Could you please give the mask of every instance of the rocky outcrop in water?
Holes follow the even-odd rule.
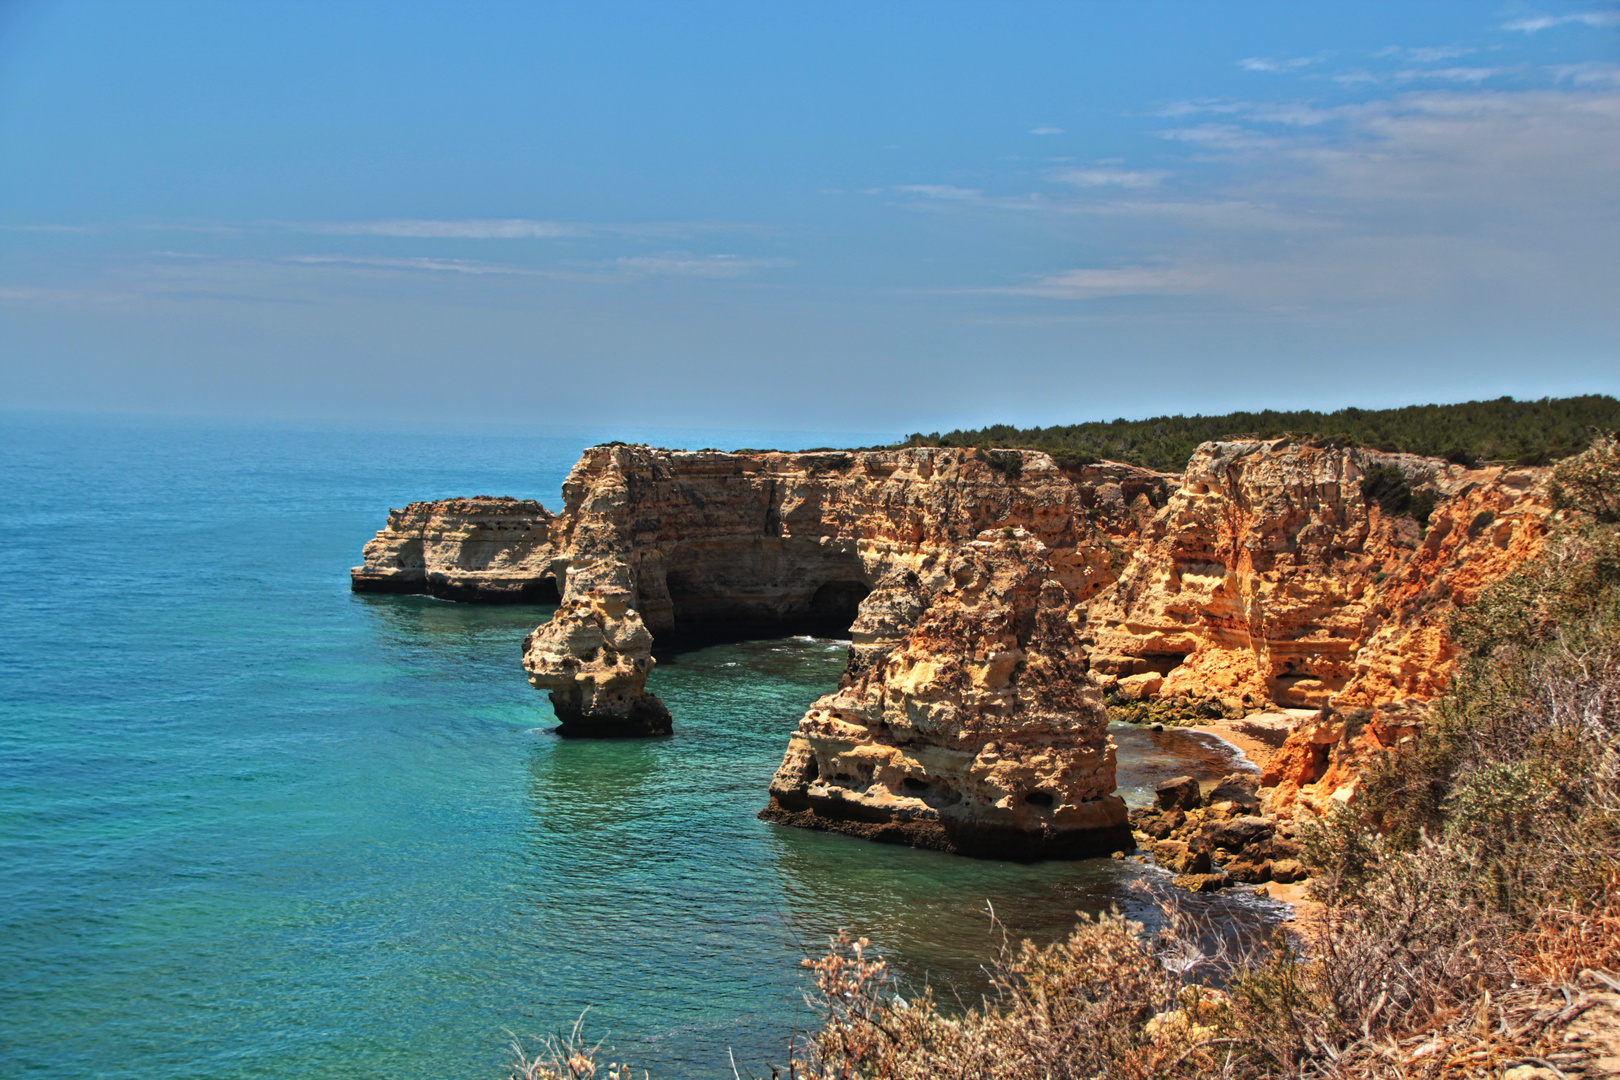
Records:
[[[523,666],[533,687],[547,691],[560,725],[558,733],[566,736],[613,737],[664,735],[671,732],[671,715],[660,699],[645,691],[645,681],[655,662],[651,654],[652,636],[630,602],[629,592],[600,586],[561,605],[550,621],[529,634],[523,644]]]
[[[768,820],[965,853],[1017,857],[1104,853],[1132,847],[1123,803],[1114,793],[1114,757],[1100,696],[1089,684],[1077,633],[1081,620],[1072,589],[1076,584],[1053,565],[1045,545],[1021,529],[991,530],[947,556],[886,578],[863,605],[851,668],[839,690],[816,701],[801,721],[772,784]]]
[[[789,454],[679,453],[614,445],[588,449],[564,486],[565,505],[554,534],[565,602],[604,587],[624,591],[659,636],[816,631],[852,635],[850,660],[841,689],[810,708],[789,747],[766,814],[774,820],[953,850],[1007,855],[1076,854],[1130,846],[1123,806],[1113,794],[1113,758],[1100,699],[1088,682],[1081,634],[1084,602],[1112,580],[1123,551],[1098,522],[1122,523],[1168,489],[1165,477],[1124,466],[1096,470],[1089,486],[1062,471],[1045,454],[932,448]]]
[[[386,527],[363,547],[363,564],[351,569],[351,586],[354,592],[425,594],[449,600],[501,603],[554,603],[559,598],[551,565],[554,554],[549,535],[553,516],[536,501],[484,496],[411,503],[403,510],[390,510]]]

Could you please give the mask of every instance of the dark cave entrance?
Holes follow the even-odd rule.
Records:
[[[851,625],[857,616],[860,603],[872,592],[864,582],[855,580],[836,580],[824,583],[815,592],[811,598],[807,615],[807,632],[820,636],[841,637],[848,635]]]

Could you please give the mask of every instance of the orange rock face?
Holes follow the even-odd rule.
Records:
[[[1110,535],[1092,521],[1135,522],[1126,491],[1151,512],[1147,492],[1160,492],[1167,478],[1129,466],[1095,467],[1092,482],[1077,482],[1042,453],[1005,451],[999,467],[967,450],[927,448],[861,452],[765,453],[675,452],[635,446],[601,446],[587,449],[564,485],[565,504],[553,532],[556,571],[566,598],[600,583],[631,590],[648,625],[655,633],[735,633],[744,628],[821,627],[844,632],[861,598],[886,574],[944,556],[988,528],[1020,527],[1045,544],[1066,575],[1088,594],[1112,580],[1120,554],[1110,552]]]
[[[1113,580],[1135,529],[1163,501],[1172,478],[1120,465],[1087,467],[1077,478],[1040,453],[926,448],[871,452],[779,454],[682,453],[621,446],[588,449],[565,485],[565,506],[553,535],[565,601],[602,587],[624,590],[659,635],[808,630],[851,635],[851,657],[843,687],[811,706],[788,747],[767,814],[775,820],[954,850],[1017,856],[1108,851],[1131,846],[1123,805],[1113,794],[1113,759],[1100,698],[1088,681],[1082,633],[1085,601]]]
[[[880,607],[886,627],[897,612],[919,611],[911,626],[890,633],[884,655],[868,655],[839,690],[816,701],[801,721],[771,786],[767,819],[954,851],[1007,857],[1104,853],[1133,846],[1123,803],[1114,793],[1114,757],[1100,696],[1088,682],[1078,632],[1081,612],[1044,544],[1021,530],[992,531],[874,593],[863,606],[863,619]]]
[[[1537,492],[1542,470],[1465,469],[1436,460],[1355,449],[1321,449],[1280,441],[1205,443],[1191,461],[1180,490],[1151,522],[1132,560],[1115,585],[1090,606],[1094,670],[1117,679],[1152,671],[1165,677],[1155,693],[1160,699],[1213,700],[1229,713],[1273,703],[1286,707],[1375,704],[1433,697],[1444,686],[1455,658],[1444,625],[1451,611],[1540,549],[1551,506]],[[1411,516],[1386,515],[1360,492],[1368,468],[1397,469],[1414,493],[1433,495],[1437,503],[1425,529]]]

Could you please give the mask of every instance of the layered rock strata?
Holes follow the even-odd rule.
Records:
[[[363,564],[351,569],[351,586],[354,592],[425,594],[449,600],[501,603],[555,603],[559,596],[552,568],[554,553],[549,534],[554,517],[536,501],[491,497],[474,497],[410,503],[404,510],[390,510],[387,525],[363,548]]]
[[[1077,482],[1041,453],[930,448],[790,454],[676,453],[618,445],[588,449],[564,487],[565,505],[554,534],[565,602],[605,587],[625,592],[660,637],[808,630],[851,635],[850,660],[840,689],[807,712],[776,776],[768,818],[955,851],[1023,857],[1115,851],[1131,843],[1123,805],[1113,794],[1113,757],[1100,698],[1088,683],[1080,635],[1086,601],[1112,580],[1125,555],[1101,524],[1127,521],[1169,490],[1165,477],[1126,466],[1094,469],[1090,484]]]
[[[879,451],[796,453],[675,452],[615,444],[587,449],[564,485],[564,507],[555,525],[556,571],[565,599],[600,584],[630,590],[649,627],[661,637],[807,628],[844,633],[864,596],[885,574],[946,555],[985,529],[1020,526],[1047,545],[1058,560],[1088,563],[1087,594],[1111,579],[1124,555],[1110,550],[1094,519],[1130,517],[1127,488],[1134,498],[1165,489],[1166,477],[1127,466],[1097,468],[1091,482],[1078,482],[1040,452],[997,451],[995,457],[959,449],[919,448]]]
[[[1355,449],[1322,448],[1277,440],[1208,443],[1193,456],[1180,488],[1149,524],[1128,567],[1090,609],[1091,665],[1104,689],[1119,697],[1238,714],[1267,705],[1318,708],[1329,703],[1405,709],[1440,692],[1456,658],[1446,630],[1447,615],[1541,548],[1552,506],[1539,490],[1546,470],[1491,468],[1472,470],[1433,459]],[[1425,525],[1410,514],[1387,513],[1362,493],[1363,482],[1374,469],[1398,471],[1411,493],[1435,504]]]
[[[1114,758],[1100,696],[1088,683],[1077,631],[1082,622],[1071,580],[1053,564],[1048,547],[1021,528],[987,532],[947,556],[926,560],[920,571],[896,570],[864,601],[843,686],[815,702],[800,723],[771,785],[767,820],[964,853],[1012,858],[1106,853],[1132,847],[1124,804],[1114,793]]]
[[[523,664],[532,686],[546,691],[560,724],[558,733],[566,736],[613,737],[664,735],[671,732],[671,715],[658,696],[645,692],[646,677],[656,663],[651,654],[652,636],[631,604],[627,591],[598,587],[561,605],[550,621],[529,634],[523,644]]]

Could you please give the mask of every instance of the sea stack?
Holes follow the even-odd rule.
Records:
[[[523,644],[523,665],[534,688],[547,691],[560,726],[557,730],[562,736],[619,737],[666,735],[671,732],[671,715],[660,699],[644,690],[647,676],[655,664],[651,653],[652,637],[638,613],[631,606],[628,591],[597,587],[561,606],[550,621],[529,634]]]
[[[813,632],[850,635],[850,657],[839,687],[815,702],[792,730],[762,817],[782,823],[958,852],[1012,858],[1089,855],[1131,848],[1124,804],[1116,797],[1107,716],[1142,719],[1315,715],[1319,709],[1366,710],[1380,741],[1408,733],[1457,664],[1449,616],[1541,550],[1554,510],[1544,488],[1547,469],[1464,464],[1282,437],[1215,441],[1200,445],[1181,477],[1114,463],[1061,464],[1043,452],[929,447],[819,452],[679,452],[625,444],[587,448],[564,484],[564,508],[554,519],[534,503],[480,499],[411,504],[368,546],[354,586],[491,599],[561,588],[560,609],[525,641],[524,665],[534,686],[549,693],[564,735],[666,735],[670,712],[646,688],[653,641]],[[1299,774],[1298,787],[1326,784],[1338,774]]]

